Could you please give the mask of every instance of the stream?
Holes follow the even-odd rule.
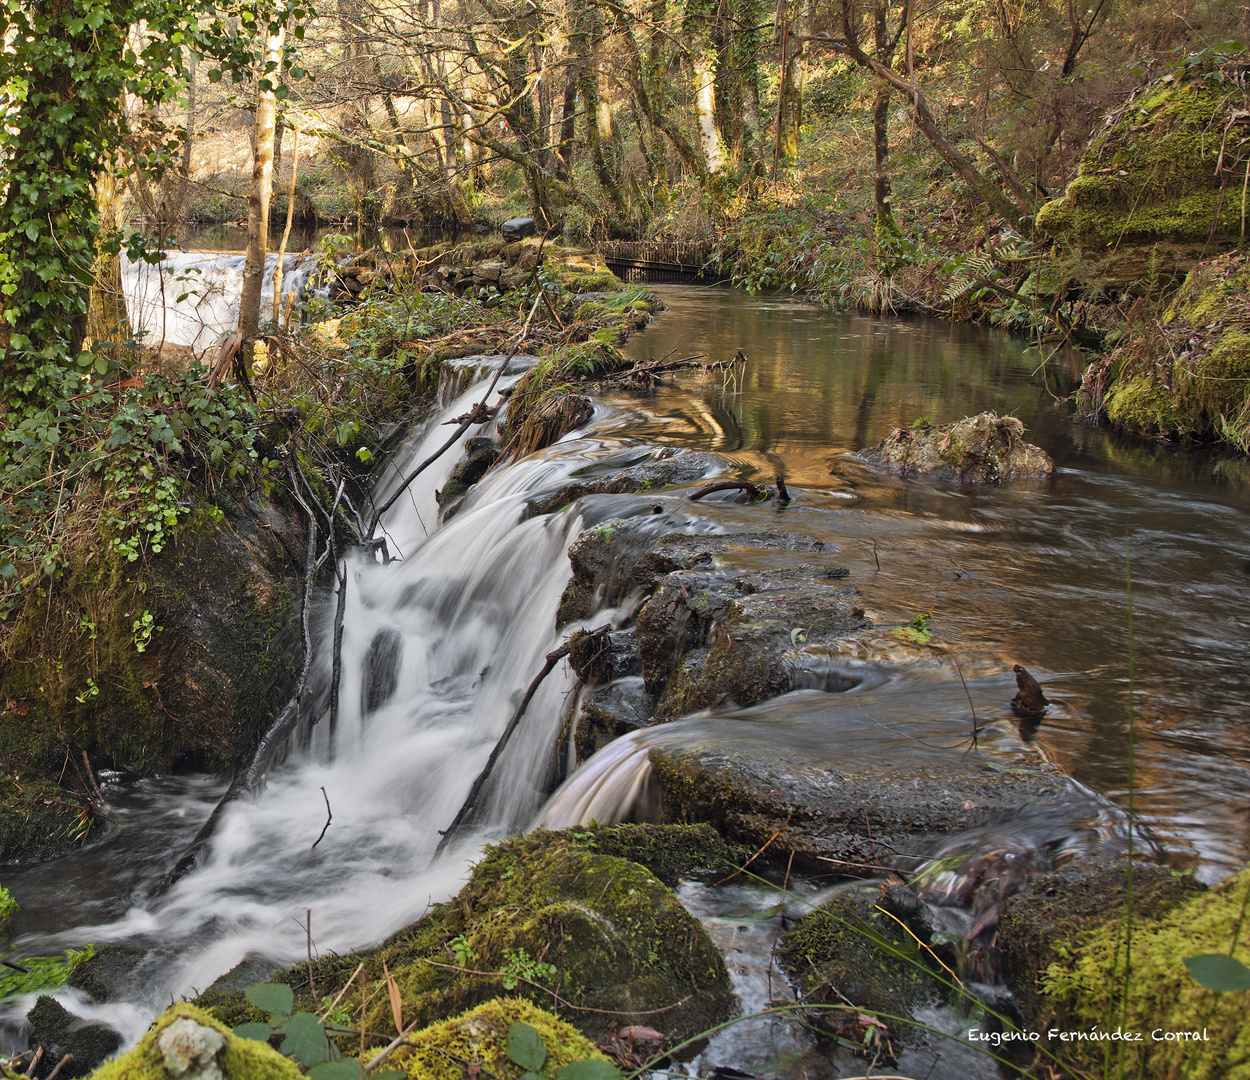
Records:
[[[932,664],[892,669],[876,658],[878,677],[852,694],[872,703],[875,714],[965,730],[971,696],[991,755],[1043,754],[1071,776],[1087,800],[1039,810],[1048,845],[1072,850],[1121,843],[1130,796],[1138,833],[1160,859],[1214,883],[1245,864],[1250,846],[1250,731],[1244,723],[1244,646],[1250,634],[1250,473],[1242,462],[1134,443],[1077,423],[1054,400],[1071,389],[1076,360],[1048,359],[1001,332],[916,318],[841,316],[788,300],[751,298],[725,288],[653,287],[669,309],[624,347],[628,355],[749,354],[736,392],[681,375],[651,395],[606,395],[588,425],[550,448],[488,474],[453,518],[440,526],[434,497],[455,462],[450,455],[421,477],[383,520],[394,564],[350,557],[339,726],[301,732],[262,793],[228,807],[203,863],[162,896],[154,890],[226,786],[222,777],[160,777],[105,786],[115,824],[82,850],[50,863],[7,870],[4,881],[23,907],[0,931],[0,952],[18,959],[94,942],[135,944],[149,951],[126,1001],[96,1006],[72,989],[56,994],[73,1011],[109,1022],[133,1043],[171,996],[191,995],[245,959],[282,966],[305,957],[307,911],[315,950],[341,952],[379,940],[457,890],[484,842],[536,822],[583,819],[577,786],[609,754],[630,758],[628,746],[606,748],[548,803],[550,751],[576,678],[563,664],[541,686],[486,791],[487,814],[434,862],[434,848],[547,652],[560,642],[554,615],[570,571],[565,551],[584,527],[660,507],[693,531],[782,527],[825,538],[879,624],[904,624],[927,611],[937,646]],[[1016,414],[1059,466],[1053,481],[981,489],[899,480],[859,463],[852,453],[921,417],[938,424],[988,409]],[[781,469],[795,499],[783,512],[710,500],[692,505],[678,492],[591,496],[557,513],[524,519],[524,502],[584,474],[623,468],[663,449],[715,453],[709,472],[769,482]],[[775,894],[738,885],[683,898],[725,951],[736,989],[749,1009],[788,993],[770,955],[781,915]],[[765,1030],[719,1036],[690,1069],[731,1067],[798,1077],[813,1053],[803,1033],[771,1021]],[[792,740],[795,757],[820,759],[806,690],[746,711],[769,717],[769,739]],[[1027,666],[1053,702],[1033,745],[1024,746],[1008,708],[1015,662]],[[998,1075],[990,1063],[950,1043],[898,1066],[935,1079]],[[399,451],[384,487],[447,438],[436,416]],[[904,752],[896,734],[860,732],[845,750],[882,761]],[[29,999],[0,1002],[0,1048],[16,1049]],[[639,787],[637,772],[616,779],[611,812],[596,804],[599,819],[629,814]],[[641,737],[699,741],[720,718],[674,722]],[[444,415],[456,415],[480,397],[487,360],[468,391],[448,395]],[[805,881],[793,889],[800,907],[821,897],[825,884]],[[334,820],[315,848],[329,800]],[[829,1061],[806,1075],[839,1075]],[[967,691],[947,660],[958,656]]]

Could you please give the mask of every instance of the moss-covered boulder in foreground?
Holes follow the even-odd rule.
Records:
[[[689,915],[658,877],[639,863],[599,851],[656,851],[655,838],[633,837],[625,829],[542,831],[504,841],[488,849],[459,894],[376,947],[321,962],[317,972],[318,994],[336,994],[363,960],[363,978],[379,986],[389,971],[400,989],[404,1022],[428,1026],[504,993],[513,993],[551,1010],[594,1039],[613,1026],[645,1023],[677,1041],[711,1026],[727,1016],[732,999],[724,963],[698,921]],[[232,1025],[258,1018],[239,991],[210,990],[198,1000]],[[372,998],[365,1028],[376,1033],[394,1029],[391,1008],[385,991]],[[298,987],[307,984],[302,967],[271,978]],[[703,860],[714,846],[695,833],[689,845]]]
[[[1228,952],[1233,939],[1239,940],[1234,956],[1250,962],[1243,922],[1250,893],[1250,868],[1209,891],[1164,869],[1137,867],[1133,881],[1131,973],[1126,974],[1126,944],[1129,939],[1127,875],[1123,868],[1096,875],[1060,875],[1038,881],[1031,890],[1004,905],[1001,937],[1025,963],[1013,966],[1016,989],[1031,1019],[1063,1031],[1140,1031],[1142,1040],[1123,1043],[1050,1040],[1050,1046],[1072,1067],[1101,1075],[1107,1053],[1117,1075],[1194,1080],[1250,1077],[1250,1037],[1244,993],[1214,993],[1197,984],[1183,964],[1188,956]],[[1195,1033],[1202,1038],[1168,1036],[1164,1033]],[[1037,973],[1031,986],[1026,978],[1030,970]]]
[[[940,427],[920,423],[910,428],[897,428],[877,446],[860,454],[863,460],[888,467],[905,477],[919,476],[965,483],[1001,483],[1010,480],[1051,477],[1055,467],[1049,455],[1024,439],[1024,424],[1015,417],[986,412]]]
[[[294,1063],[263,1042],[235,1037],[229,1029],[206,1012],[186,1003],[178,1003],[169,1007],[133,1049],[104,1065],[92,1074],[92,1080],[177,1080],[184,1076],[217,1076],[229,1080],[299,1080],[303,1075]],[[161,1047],[162,1038],[171,1026],[181,1023],[190,1031],[188,1020],[200,1030],[207,1064],[214,1065],[218,1071],[215,1075],[202,1066],[182,1070],[168,1038]],[[167,1063],[170,1059],[176,1062],[173,1070]]]
[[[1246,107],[1245,95],[1235,80],[1242,71],[1230,66],[1219,70],[1206,67],[1187,74],[1181,81],[1169,73],[1125,103],[1085,153],[1076,176],[1061,199],[1045,204],[1035,220],[1040,232],[1068,242],[1080,253],[1084,271],[1105,287],[1155,289],[1179,278],[1201,258],[1240,242],[1242,210],[1240,192],[1250,140],[1250,132],[1234,113]]]
[[[413,1080],[462,1080],[475,1066],[500,1080],[516,1080],[523,1072],[507,1055],[508,1032],[514,1023],[525,1023],[536,1030],[548,1054],[540,1075],[552,1078],[559,1069],[574,1062],[589,1059],[607,1061],[594,1045],[572,1026],[526,1000],[515,998],[496,998],[456,1017],[430,1026],[409,1037],[408,1044],[391,1058],[387,1066],[401,1069]]]

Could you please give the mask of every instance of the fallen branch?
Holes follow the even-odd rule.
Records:
[[[441,838],[436,848],[435,858],[441,853],[461,826],[470,816],[480,793],[539,686],[560,660],[569,654],[571,643],[577,635],[573,635],[560,646],[548,654],[543,668],[529,686],[523,698],[496,744],[484,767],[475,780],[465,800],[455,818],[447,830],[440,830]],[[588,633],[597,635],[611,628],[606,626]]]
[[[374,513],[365,540],[371,541],[383,514],[394,504],[413,482],[423,472],[457,442],[474,422],[473,417],[478,413],[476,407],[450,437],[447,442],[426,459],[411,473],[404,480],[385,502]],[[478,407],[484,409],[500,378],[527,338],[534,316],[542,299],[541,289],[534,301],[519,338],[498,368]]]
[[[766,493],[766,489],[747,481],[722,481],[708,484],[687,496],[690,501],[697,501],[708,495],[717,491],[728,490],[742,490],[747,492],[753,501]]]
[[[55,1080],[65,1066],[72,1063],[75,1059],[73,1053],[66,1053],[60,1060],[50,1073],[46,1080]]]

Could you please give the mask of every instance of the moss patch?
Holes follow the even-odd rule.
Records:
[[[1192,270],[1163,317],[1119,347],[1110,357],[1090,367],[1082,393],[1082,408],[1092,415],[1102,414],[1113,424],[1134,433],[1193,439],[1218,439],[1244,452],[1250,452],[1250,256],[1235,252],[1201,263]]]
[[[943,988],[933,979],[918,947],[902,927],[872,907],[878,892],[877,886],[867,886],[863,897],[838,897],[794,925],[783,938],[781,955],[788,971],[803,992],[804,999],[826,1004],[844,1004],[848,1001],[860,1009],[897,1016],[907,1016],[918,1001],[935,999]],[[839,1027],[836,1014],[830,1017],[832,1027]]]
[[[1113,1031],[1117,1025],[1143,1033],[1143,1041],[1123,1044],[1124,1060],[1122,1075],[1158,1078],[1183,1076],[1190,1080],[1250,1076],[1250,1026],[1246,1026],[1244,993],[1216,994],[1201,987],[1188,973],[1183,958],[1204,953],[1227,953],[1250,892],[1250,868],[1216,888],[1192,895],[1158,918],[1139,911],[1133,921],[1131,982],[1126,993],[1125,966],[1126,924],[1122,912],[1074,935],[1041,975],[1041,990],[1047,1008],[1061,1016],[1064,1029],[1097,1027]],[[1107,1051],[1109,1044],[1075,1043],[1064,1046],[1074,1066],[1101,1070],[1105,1053],[1119,1055],[1119,1046]],[[1151,1032],[1205,1032],[1208,1040],[1177,1042],[1152,1039]],[[1250,961],[1250,947],[1243,926],[1236,957]]]
[[[1242,200],[1231,188],[1244,172],[1248,140],[1241,124],[1228,125],[1231,111],[1245,107],[1244,94],[1218,72],[1202,69],[1188,73],[1180,83],[1170,74],[1124,105],[1112,124],[1092,144],[1063,198],[1044,205],[1036,219],[1038,230],[1073,243],[1104,284],[1158,286],[1183,274],[1202,254],[1239,242]]]
[[[132,1050],[105,1064],[92,1075],[92,1080],[166,1080],[170,1076],[157,1042],[160,1035],[172,1022],[185,1017],[219,1032],[227,1041],[219,1063],[226,1080],[298,1080],[302,1075],[294,1063],[263,1042],[236,1037],[223,1025],[205,1011],[187,1003],[174,1004],[158,1017],[148,1032]]]
[[[561,1068],[576,1061],[591,1059],[608,1061],[594,1045],[569,1024],[523,999],[499,998],[487,1002],[459,1016],[425,1028],[410,1038],[411,1048],[396,1053],[390,1062],[414,1080],[463,1080],[473,1064],[488,1071],[500,1080],[516,1080],[522,1072],[507,1056],[507,1036],[512,1023],[527,1023],[539,1033],[548,1054],[540,1075],[551,1078]]]
[[[645,866],[591,848],[601,834],[605,847],[645,849],[649,842],[626,832],[572,830],[558,833],[541,831],[507,840],[487,850],[460,894],[375,948],[323,962],[317,976],[319,994],[335,994],[363,960],[366,979],[381,983],[384,963],[400,987],[405,1023],[433,1024],[508,991],[549,1009],[595,1039],[615,1025],[644,1022],[678,1041],[725,1018],[732,1000],[722,959],[699,924]],[[209,993],[199,1000],[232,1025],[251,1018],[250,1007],[237,991]],[[369,1031],[385,1031],[394,1026],[386,993],[374,994],[365,1023]],[[301,969],[272,977],[298,987],[306,982]]]

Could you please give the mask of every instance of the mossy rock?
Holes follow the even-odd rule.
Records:
[[[406,1047],[396,1053],[388,1063],[390,1067],[402,1069],[411,1080],[462,1080],[474,1065],[501,1080],[518,1080],[523,1071],[507,1056],[508,1033],[514,1023],[526,1023],[538,1033],[548,1054],[539,1075],[553,1078],[558,1070],[579,1060],[609,1060],[576,1029],[556,1016],[523,999],[513,998],[495,998],[461,1015],[429,1026],[411,1036]]]
[[[876,885],[861,886],[832,900],[793,925],[782,938],[781,957],[789,975],[806,1002],[838,1006],[849,1002],[857,1009],[890,1017],[908,1017],[917,1005],[939,999],[947,990],[936,977],[937,963],[926,959],[926,954],[898,923],[874,908],[879,889]],[[838,1030],[838,1013],[834,1011],[817,1021],[823,1029]]]
[[[1153,333],[1135,336],[1089,370],[1082,391],[1085,412],[1100,412],[1114,425],[1132,433],[1190,439],[1218,439],[1244,452],[1250,449],[1250,256],[1235,251],[1199,264],[1189,274]],[[1100,402],[1093,402],[1092,384],[1100,379],[1107,383]]]
[[[91,1074],[91,1080],[178,1080],[184,1073],[170,1071],[158,1042],[162,1034],[172,1025],[181,1020],[189,1020],[218,1034],[224,1042],[215,1058],[224,1080],[299,1080],[303,1075],[294,1063],[264,1042],[234,1036],[229,1029],[208,1013],[188,1003],[179,1003],[171,1006],[159,1016],[150,1029],[133,1049],[108,1062]]]
[[[596,849],[637,852],[656,851],[664,841],[622,831],[569,830],[557,833],[538,831],[488,848],[459,895],[376,947],[322,962],[316,975],[319,994],[335,994],[363,961],[366,979],[379,983],[389,970],[400,988],[405,1023],[432,1024],[509,991],[550,1009],[589,1036],[598,1038],[614,1025],[644,1022],[677,1041],[714,1025],[727,1015],[732,1001],[723,961],[700,925],[648,868]],[[251,1007],[237,990],[211,992],[199,1000],[232,1025],[252,1019]],[[394,1025],[385,993],[376,995],[365,1024],[370,1031],[384,1031]],[[716,846],[701,834],[691,832],[687,849],[704,861]],[[300,968],[271,978],[297,987],[306,981]]]
[[[1063,198],[1047,203],[1036,216],[1039,231],[1074,244],[1098,284],[1109,287],[1154,290],[1180,279],[1204,254],[1211,254],[1240,242],[1241,198],[1232,189],[1243,178],[1246,138],[1241,125],[1229,125],[1229,114],[1242,99],[1220,73],[1202,67],[1179,80],[1168,74],[1123,106],[1114,122],[1093,140]]]
[[[1044,886],[1019,899],[1013,919],[1033,918],[1039,901],[1057,909],[1063,933],[1050,938],[1044,956],[1049,959],[1038,980],[1037,1017],[1055,1017],[1054,1025],[1066,1031],[1123,1029],[1142,1033],[1142,1040],[1116,1044],[1051,1040],[1049,1044],[1073,1068],[1102,1074],[1107,1052],[1118,1075],[1193,1080],[1244,1080],[1250,1076],[1250,1028],[1245,1021],[1245,993],[1213,993],[1195,981],[1183,963],[1188,956],[1228,952],[1230,941],[1238,937],[1237,959],[1250,962],[1242,921],[1250,889],[1250,868],[1204,892],[1187,882],[1155,883],[1166,871],[1142,874],[1139,868],[1134,872],[1131,975],[1126,977],[1125,946],[1128,937],[1126,881],[1123,870],[1110,877],[1109,888],[1094,885],[1103,904],[1089,903],[1084,924],[1071,913],[1078,903],[1071,885],[1047,897]],[[1199,1033],[1205,1037],[1172,1041],[1161,1035],[1167,1032]]]
[[[58,1001],[47,995],[40,995],[25,1017],[31,1025],[31,1045],[43,1046],[45,1052],[33,1074],[37,1078],[47,1077],[66,1054],[71,1056],[57,1074],[70,1080],[87,1075],[121,1046],[121,1035],[104,1022],[86,1020],[71,1013]]]
[[[1019,479],[1043,479],[1052,476],[1055,467],[1051,458],[1040,448],[1024,440],[1024,424],[1014,417],[985,412],[941,427],[919,424],[910,428],[897,428],[874,448],[862,452],[859,456],[870,463],[886,466],[905,477],[922,477],[966,483],[996,484]]]
[[[0,832],[0,863],[50,854],[84,832],[76,819],[91,790],[80,757],[85,750],[96,767],[124,768],[142,775],[183,769],[224,770],[246,757],[295,684],[302,656],[298,614],[303,584],[304,519],[301,510],[255,492],[236,499],[219,489],[217,507],[199,497],[164,551],[131,564],[105,543],[72,551],[65,575],[50,584],[51,595],[32,596],[8,632],[6,653],[13,658],[0,669],[0,698],[9,705],[0,715],[0,774],[6,777],[0,800],[8,808]]]
[[[627,823],[611,826],[594,824],[574,830],[573,835],[582,838],[581,842],[601,854],[625,859],[644,866],[667,886],[674,887],[684,878],[712,876],[717,878],[734,874],[754,853],[744,846],[730,844],[713,828],[706,823],[681,824]]]

